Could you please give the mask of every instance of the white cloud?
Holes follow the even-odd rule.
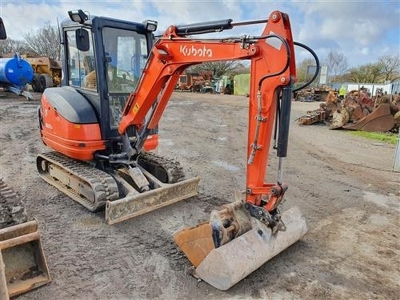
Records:
[[[174,1],[158,0],[127,0],[101,1],[89,0],[73,1],[69,0],[13,1],[0,1],[1,6],[0,13],[6,25],[9,38],[22,40],[24,35],[41,28],[48,22],[56,26],[57,17],[59,22],[68,17],[67,11],[80,8],[94,15],[100,15],[140,22],[146,19],[151,19],[159,21],[159,32],[163,31],[171,24],[185,24],[232,18],[235,22],[267,18],[273,10],[280,10],[289,14],[295,40],[306,44],[315,50],[322,60],[332,49],[344,54],[351,66],[376,61],[379,56],[399,54],[400,36],[400,9],[398,0],[378,0],[372,1],[364,0],[338,1],[329,0],[274,1],[258,0],[254,1],[224,0],[178,0]],[[239,27],[235,30],[224,32],[224,35],[240,35],[244,34],[257,35],[261,33],[264,25],[258,25],[251,27]]]
[[[364,47],[360,49],[360,53],[363,55],[368,55],[370,51],[369,47]]]
[[[298,40],[308,43],[318,52],[326,53],[329,48],[326,42],[330,41],[332,50],[334,49],[344,54],[348,60],[349,64],[353,66],[376,61],[378,57],[386,54],[395,55],[400,43],[400,10],[398,1],[356,1],[293,1],[293,5],[302,13],[301,29],[298,33]],[[393,48],[393,52],[387,51],[388,47]]]

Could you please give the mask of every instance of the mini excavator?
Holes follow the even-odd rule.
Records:
[[[105,208],[105,216],[107,224],[114,224],[196,195],[199,178],[184,179],[182,168],[177,161],[164,158],[151,152],[158,146],[158,124],[182,72],[188,67],[206,62],[230,60],[247,60],[251,62],[246,184],[244,199],[227,205],[212,212],[209,221],[192,228],[185,228],[174,235],[175,242],[194,266],[196,275],[218,289],[228,289],[273,257],[300,239],[307,231],[306,220],[297,206],[281,213],[280,209],[287,186],[282,180],[282,160],[287,154],[291,104],[294,83],[296,79],[294,45],[288,14],[277,11],[272,12],[268,19],[235,23],[232,19],[170,27],[157,39],[153,38],[158,22],[147,20],[140,24],[103,17],[90,16],[81,10],[69,11],[70,19],[63,22],[61,27],[64,58],[63,63],[63,87],[47,88],[43,93],[39,110],[40,129],[42,142],[54,151],[37,155],[37,168],[41,177],[90,210],[95,211]],[[197,38],[199,34],[212,34],[238,26],[265,23],[265,28],[260,36]],[[279,159],[277,183],[265,183],[271,140],[276,138],[275,145]],[[85,84],[89,75],[91,84]]]

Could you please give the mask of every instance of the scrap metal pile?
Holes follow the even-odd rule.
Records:
[[[331,90],[332,89],[328,86],[323,85],[317,88],[311,87],[313,88],[306,88],[299,91],[295,93],[295,101],[309,102],[318,101],[325,101],[327,97]]]
[[[327,96],[325,102],[320,103],[319,108],[313,111],[309,111],[304,115],[297,119],[299,125],[308,125],[322,122],[329,125],[329,129],[335,129],[342,128],[352,130],[359,130],[373,132],[398,132],[400,124],[400,95],[395,95],[379,93],[375,96],[371,97],[370,93],[364,89],[349,92],[344,99],[340,100],[335,91],[329,91]]]

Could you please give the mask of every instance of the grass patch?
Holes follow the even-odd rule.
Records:
[[[375,140],[386,143],[391,144],[397,144],[397,142],[398,134],[390,133],[379,133],[375,132],[357,131],[349,131],[349,134]]]

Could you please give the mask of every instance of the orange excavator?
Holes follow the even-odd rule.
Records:
[[[244,199],[229,204],[211,213],[210,220],[193,228],[186,228],[174,234],[175,241],[194,266],[196,275],[218,289],[226,290],[248,275],[268,260],[300,239],[307,231],[306,221],[299,208],[295,207],[281,213],[280,209],[287,186],[282,180],[282,164],[287,151],[293,83],[296,79],[294,46],[298,44],[293,41],[288,14],[277,11],[272,12],[268,19],[235,23],[232,19],[170,27],[153,44],[157,21],[135,23],[103,17],[92,17],[81,10],[69,12],[70,20],[62,22],[62,40],[65,57],[63,61],[63,86],[45,89],[39,110],[40,130],[43,142],[54,151],[37,155],[37,167],[40,175],[47,181],[92,211],[105,208],[105,217],[108,224],[116,223],[196,195],[199,178],[183,179],[183,173],[179,163],[151,153],[158,145],[158,124],[181,74],[187,67],[205,62],[229,60],[251,60],[251,72],[247,156],[246,190]],[[219,32],[238,26],[265,23],[265,28],[260,36],[193,38],[199,34]],[[268,159],[272,138],[279,158],[278,174],[276,183],[265,183]],[[89,74],[92,82],[91,86],[84,85]]]

